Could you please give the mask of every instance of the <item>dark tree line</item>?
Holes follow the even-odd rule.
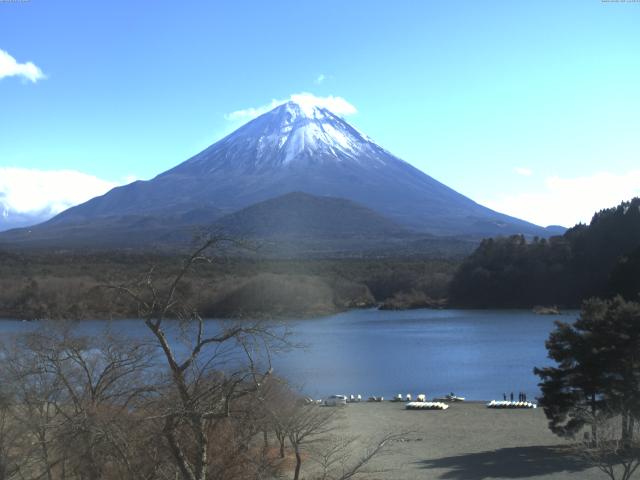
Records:
[[[430,299],[440,300],[446,297],[448,285],[459,261],[417,258],[286,260],[267,259],[257,255],[251,258],[229,257],[218,258],[216,262],[200,265],[182,284],[191,304],[204,316],[226,318],[273,318],[331,314],[351,308],[369,307],[391,300],[401,307]],[[180,265],[182,257],[177,254],[154,255],[141,253],[121,254],[116,252],[78,253],[71,252],[27,253],[3,253],[0,248],[0,318],[37,319],[131,318],[138,312],[136,303],[123,296],[116,302],[101,286],[106,283],[124,283],[133,278],[143,277],[153,266],[158,285],[167,280]]]
[[[580,224],[568,230],[564,235],[548,239],[538,238],[528,241],[522,236],[515,236],[484,240],[474,253],[465,260],[458,270],[450,285],[450,300],[453,305],[479,307],[523,307],[530,308],[536,305],[557,305],[567,307],[578,307],[583,300],[595,296],[609,298],[619,294],[630,300],[637,299],[640,292],[640,198],[635,198],[616,207],[597,212],[588,226]]]

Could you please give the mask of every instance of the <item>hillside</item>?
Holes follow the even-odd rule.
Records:
[[[609,297],[616,294],[622,294],[629,299],[637,300],[640,290],[640,197],[613,208],[602,210],[594,215],[589,225],[578,224],[561,236],[529,241],[520,236],[484,240],[474,253],[463,262],[455,276],[450,289],[450,300],[455,305],[471,307],[531,307],[535,305],[557,305],[576,308],[584,299],[594,296]]]
[[[294,192],[253,205],[224,217],[214,223],[214,227],[219,228],[235,236],[259,238],[288,237],[303,238],[372,238],[407,237],[411,234],[403,227],[375,212],[354,202],[339,198],[316,196],[299,192]]]

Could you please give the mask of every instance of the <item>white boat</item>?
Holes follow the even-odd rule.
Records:
[[[410,402],[406,403],[405,408],[408,410],[445,410],[449,408],[449,405],[443,402],[421,402],[415,401],[417,402]]]
[[[346,395],[332,395],[330,396],[324,400],[324,405],[327,406],[346,406],[347,404],[347,399]]]
[[[446,395],[447,400],[451,402],[462,402],[466,400],[466,398],[464,397],[459,396],[452,393],[448,395]]]
[[[466,398],[465,398],[452,393],[448,394],[443,397],[439,397],[433,400],[435,401],[450,402],[454,403],[455,402],[462,402],[466,400]]]
[[[530,402],[509,401],[507,400],[499,401],[493,400],[486,404],[487,408],[498,409],[533,409],[537,408],[537,404]]]

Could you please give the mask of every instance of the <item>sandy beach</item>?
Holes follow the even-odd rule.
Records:
[[[351,404],[344,408],[344,414],[338,422],[342,425],[341,434],[348,436],[358,436],[363,444],[374,440],[387,432],[409,432],[402,441],[395,442],[389,453],[375,460],[371,466],[372,473],[364,477],[370,479],[439,479],[462,480],[501,478],[521,479],[528,478],[551,480],[556,479],[603,479],[603,474],[596,469],[590,468],[580,459],[571,454],[567,442],[552,434],[547,427],[547,422],[542,410],[496,410],[486,408],[484,403],[458,403],[443,411],[405,411],[403,403],[384,402]]]

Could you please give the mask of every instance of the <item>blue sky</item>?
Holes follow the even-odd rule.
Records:
[[[488,206],[541,224],[585,222],[593,211],[640,193],[640,3],[592,0],[516,2],[462,1],[330,1],[136,2],[115,0],[106,2],[32,0],[0,3],[0,105],[0,193],[18,209],[39,208],[40,203],[69,204],[133,178],[148,179],[190,157],[242,123],[228,114],[243,109],[256,108],[301,92],[342,98],[357,110],[346,119],[396,155],[471,198]],[[25,207],[25,191],[47,183],[48,173],[55,174],[60,189],[37,193],[38,202]],[[71,171],[67,181],[60,179],[60,170]]]

